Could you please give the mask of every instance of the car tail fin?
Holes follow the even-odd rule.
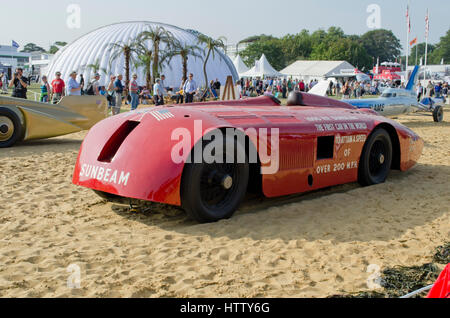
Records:
[[[412,73],[411,74],[409,81],[406,87],[406,90],[412,91],[416,85],[419,73],[419,66],[415,66],[415,67]]]

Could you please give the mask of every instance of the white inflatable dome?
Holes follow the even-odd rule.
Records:
[[[61,49],[55,56],[42,75],[47,75],[51,82],[57,71],[61,72],[64,80],[68,80],[70,72],[75,71],[79,74],[84,74],[86,85],[93,76],[93,69],[86,69],[87,65],[94,64],[99,60],[101,68],[106,70],[108,74],[101,70],[101,84],[106,86],[109,81],[109,75],[123,74],[125,79],[124,57],[117,58],[110,66],[110,58],[111,52],[108,48],[110,43],[119,42],[128,42],[134,39],[141,32],[160,26],[169,31],[183,44],[198,45],[196,32],[161,23],[145,22],[127,22],[109,25],[95,30],[83,36]],[[218,79],[224,84],[227,76],[233,76],[234,81],[238,80],[238,75],[232,61],[223,53],[215,54],[215,59],[211,56],[207,65],[208,81]],[[165,66],[162,72],[166,77],[165,85],[178,89],[181,83],[182,73],[182,63],[180,55],[172,59],[170,66]],[[200,87],[204,82],[203,67],[203,62],[200,58],[188,57],[188,73],[193,73],[196,81]],[[138,85],[145,85],[145,74],[143,68],[136,69],[133,65],[130,65],[130,78],[132,73],[138,73]],[[165,48],[162,43],[161,48]]]

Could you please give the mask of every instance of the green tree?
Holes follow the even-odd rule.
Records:
[[[289,65],[290,64],[298,60],[304,60],[308,59],[312,52],[312,40],[308,30],[303,30],[299,33],[294,35],[289,34],[280,39],[282,47],[282,51],[284,55],[285,64]]]
[[[136,53],[137,57],[134,63],[135,68],[138,69],[143,66],[145,72],[146,82],[147,88],[151,89],[152,81],[152,72],[153,50],[148,47],[145,41],[141,41],[138,37],[136,41],[131,44],[131,46]]]
[[[58,47],[54,45],[51,45],[49,51],[47,52],[51,54],[55,54],[59,51],[59,47]]]
[[[61,48],[67,45],[67,42],[59,41],[58,41],[51,45],[49,50],[48,53],[52,54],[56,54],[59,50]]]
[[[314,48],[314,50],[311,56],[312,59],[323,60],[340,60],[347,61],[351,64],[359,68],[364,69],[370,69],[374,60],[369,56],[364,48],[361,44],[354,40],[347,38],[337,41],[329,43],[324,42]]]
[[[441,37],[440,41],[436,46],[435,50],[430,54],[430,63],[428,64],[440,64],[441,61],[444,60],[444,64],[446,63],[450,63],[450,29],[449,29],[446,34],[445,36]]]
[[[203,67],[205,82],[205,89],[203,95],[204,96],[206,95],[209,89],[208,79],[207,72],[207,64],[212,54],[213,59],[215,59],[215,54],[220,53],[220,49],[224,49],[225,47],[224,41],[226,41],[226,37],[219,37],[218,39],[214,39],[205,35],[201,34],[198,37],[198,44],[203,45],[204,47],[206,58],[205,58]],[[219,54],[220,59],[221,55]]]
[[[163,26],[159,26],[151,29],[147,31],[142,32],[137,38],[141,41],[149,41],[152,43],[153,57],[153,61],[152,65],[153,71],[153,80],[160,76],[159,72],[161,68],[160,60],[162,56],[160,45],[164,43],[169,47],[173,46],[175,38],[171,32],[166,30]]]
[[[411,61],[411,64],[415,63],[416,59],[416,48],[417,50],[417,62],[419,65],[421,57],[424,64],[425,60],[425,50],[426,44],[424,43],[419,43],[411,48],[410,56],[409,57],[409,61]],[[430,55],[436,48],[436,46],[432,44],[428,44],[428,57],[430,57]],[[402,60],[406,60],[403,56]]]
[[[183,75],[182,80],[185,81],[187,80],[188,64],[188,60],[190,56],[196,58],[202,59],[202,55],[200,54],[201,48],[196,45],[190,45],[186,43],[183,44],[179,41],[175,41],[172,47],[170,47],[168,51],[164,54],[162,59],[165,63],[169,64],[172,59],[177,56],[180,56],[182,63],[182,73]]]
[[[237,44],[251,43],[259,41],[274,39],[276,39],[276,38],[270,35],[269,35],[261,34],[263,35],[258,35],[249,37],[242,40]]]
[[[393,61],[400,56],[402,47],[398,38],[394,35],[392,31],[387,30],[383,29],[376,30],[370,31],[361,36],[361,42],[363,46],[366,50],[369,55],[375,59],[379,58],[381,62],[388,61]]]
[[[125,90],[127,93],[130,81],[130,65],[136,63],[135,53],[137,53],[137,49],[135,45],[136,39],[132,39],[127,42],[119,41],[121,42],[109,43],[108,48],[111,52],[109,64],[110,68],[111,68],[112,63],[123,56],[125,59],[125,80],[126,84],[125,86]]]
[[[90,64],[84,65],[82,67],[83,69],[90,70],[92,74],[93,72],[94,74],[96,73],[103,72],[104,74],[108,74],[108,70],[106,68],[102,68],[101,65],[101,61],[99,57],[95,62]]]
[[[261,58],[262,54],[265,54],[269,62],[275,69],[279,70],[283,69],[286,65],[286,59],[285,55],[283,51],[283,42],[278,39],[267,39],[263,40],[254,42],[248,46],[245,50],[241,51],[240,54],[243,60],[247,65],[251,65],[257,60]]]
[[[26,44],[21,52],[29,53],[34,52],[46,52],[45,49],[33,43],[30,43]]]

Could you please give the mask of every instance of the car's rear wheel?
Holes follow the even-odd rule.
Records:
[[[443,121],[444,117],[444,110],[442,106],[436,106],[434,110],[433,111],[433,117],[434,121],[439,123]]]
[[[249,180],[249,166],[247,157],[245,154],[245,148],[233,138],[224,138],[223,149],[216,149],[215,158],[222,158],[223,163],[217,162],[209,163],[205,162],[205,157],[197,161],[192,157],[192,163],[187,163],[183,172],[182,185],[182,206],[189,216],[201,223],[214,222],[224,219],[230,218],[238,208],[245,196]],[[239,163],[238,158],[246,158],[244,163]],[[232,155],[229,150],[234,150]]]
[[[359,166],[359,183],[363,186],[369,186],[385,182],[389,174],[391,168],[393,157],[393,147],[391,139],[387,131],[383,129],[377,129],[372,134],[367,141],[364,147]]]
[[[13,111],[7,108],[0,107],[0,148],[4,148],[13,146],[14,144],[22,138],[24,129],[22,125],[21,121],[18,115]]]

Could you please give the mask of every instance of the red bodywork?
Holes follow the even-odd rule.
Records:
[[[358,110],[348,104],[326,98],[303,94],[303,104],[312,106],[283,107],[269,97],[227,102],[218,102],[151,108],[122,114],[100,122],[89,131],[81,147],[73,176],[74,184],[123,197],[181,206],[180,185],[185,162],[175,163],[171,155],[173,150],[180,140],[171,136],[178,128],[190,133],[192,148],[208,131],[226,128],[242,128],[258,150],[260,128],[267,128],[269,134],[267,148],[270,149],[270,129],[279,129],[279,169],[277,173],[262,176],[262,189],[265,196],[274,197],[310,191],[335,185],[357,181],[359,161],[366,140],[373,130],[380,125],[389,131],[395,148],[393,168],[406,171],[415,165],[422,153],[423,140],[409,129],[394,121],[377,115],[371,111]],[[318,137],[335,136],[333,159],[317,159]],[[201,120],[201,129],[194,127],[197,122]],[[185,161],[190,153],[182,153]]]

